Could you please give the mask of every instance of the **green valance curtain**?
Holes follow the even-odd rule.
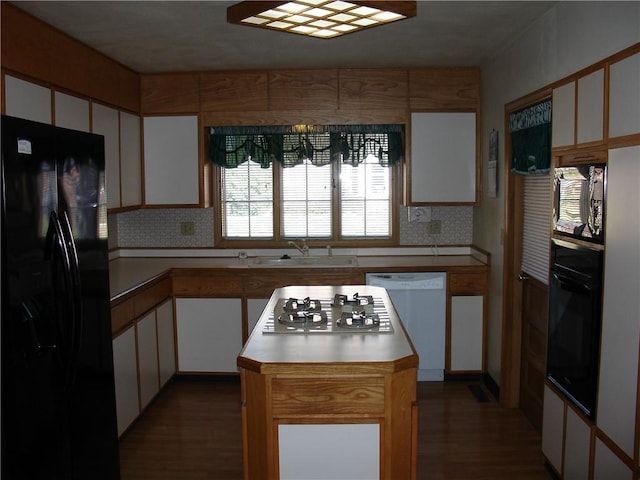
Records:
[[[387,166],[400,163],[404,155],[404,126],[399,124],[386,124],[382,125],[335,125],[214,127],[210,127],[209,155],[212,162],[224,168],[234,168],[249,160],[267,168],[275,161],[286,167],[295,166],[308,159],[312,164],[320,166],[339,161],[357,166],[370,154],[376,157],[382,166]]]
[[[511,114],[509,119],[511,136],[512,163],[511,168],[512,172],[519,174],[544,174],[550,172],[551,158],[551,100],[548,100]]]

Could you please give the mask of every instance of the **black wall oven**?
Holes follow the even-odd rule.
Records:
[[[593,248],[553,238],[551,252],[551,264],[549,286],[549,320],[547,362],[547,378],[589,417],[593,419],[595,415],[599,362],[602,304],[603,252],[601,248]]]

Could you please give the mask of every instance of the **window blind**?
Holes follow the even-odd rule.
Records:
[[[545,175],[541,176],[527,176],[524,180],[524,206],[522,254],[521,270],[545,284],[548,285],[549,256],[549,249],[551,222],[551,205],[552,199],[551,190],[552,184],[550,176]]]

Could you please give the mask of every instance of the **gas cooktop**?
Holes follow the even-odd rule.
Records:
[[[332,298],[317,299],[305,298],[280,298],[265,324],[262,333],[267,334],[293,334],[330,333],[392,333],[393,329],[389,316],[385,309],[383,300],[369,295],[361,296],[356,293],[351,296],[337,294]]]

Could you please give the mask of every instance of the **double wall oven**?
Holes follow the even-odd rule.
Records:
[[[595,418],[599,366],[600,338],[601,332],[605,229],[606,183],[606,164],[555,167],[554,190],[554,211],[549,280],[549,315],[547,357],[547,379],[553,384],[572,402],[590,418]]]
[[[599,360],[602,302],[603,254],[602,248],[594,248],[554,238],[552,242],[551,261],[549,284],[549,317],[547,363],[547,378],[590,418],[594,418],[596,401]]]

